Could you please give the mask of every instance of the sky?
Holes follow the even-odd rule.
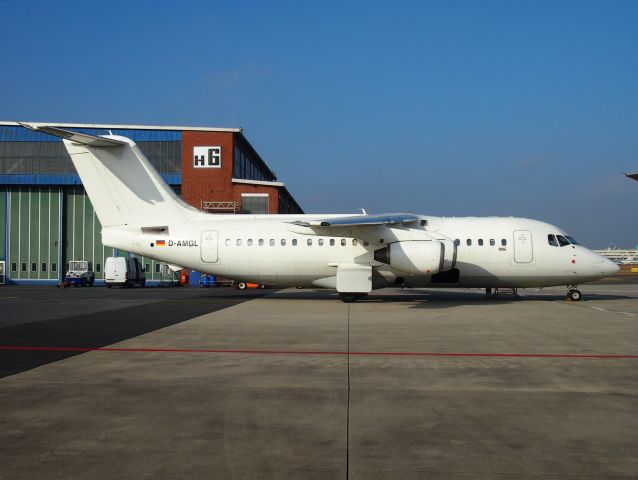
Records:
[[[246,136],[308,213],[407,212],[446,216],[521,216],[555,223],[591,248],[630,247],[638,243],[636,216],[638,184],[621,173],[638,171],[638,1],[425,1],[217,2],[207,1],[65,2],[0,0],[0,36],[3,58],[0,68],[0,120],[234,127],[242,127]]]

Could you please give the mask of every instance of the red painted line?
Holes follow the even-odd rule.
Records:
[[[362,351],[312,351],[278,350],[225,349],[171,348],[135,348],[101,347],[96,348],[80,347],[49,347],[27,346],[0,346],[0,351],[24,351],[73,352],[91,352],[96,351],[100,352],[143,353],[203,353],[226,354],[273,355],[321,355],[344,356],[348,355],[355,356],[387,356],[442,357],[497,357],[514,358],[518,357],[525,358],[572,358],[595,359],[638,359],[638,355],[604,354],[554,354],[532,353],[464,353],[438,352]]]

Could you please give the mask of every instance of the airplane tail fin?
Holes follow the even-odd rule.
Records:
[[[180,223],[198,214],[198,210],[188,205],[179,198],[166,183],[133,141],[125,137],[112,135],[104,136],[95,136],[61,129],[55,127],[21,124],[26,128],[61,137],[90,199],[102,227],[125,226],[129,228],[154,229],[176,223]]]

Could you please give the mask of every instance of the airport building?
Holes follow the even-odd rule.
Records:
[[[72,260],[88,260],[98,281],[103,278],[104,259],[110,256],[127,256],[128,252],[118,251],[101,245],[101,227],[63,143],[59,138],[30,130],[14,122],[0,122],[0,283],[58,283],[64,275],[67,263]],[[240,128],[213,128],[78,124],[48,124],[53,126],[95,135],[112,134],[125,136],[134,140],[170,187],[190,204],[209,213],[252,214],[303,213],[300,206],[248,141]],[[160,265],[150,259],[139,257],[146,268],[148,281],[159,280]]]

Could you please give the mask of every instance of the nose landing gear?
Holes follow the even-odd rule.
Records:
[[[572,285],[568,286],[568,290],[569,289],[567,293],[566,299],[570,301],[581,301],[582,299],[582,293],[577,289],[575,285]]]

